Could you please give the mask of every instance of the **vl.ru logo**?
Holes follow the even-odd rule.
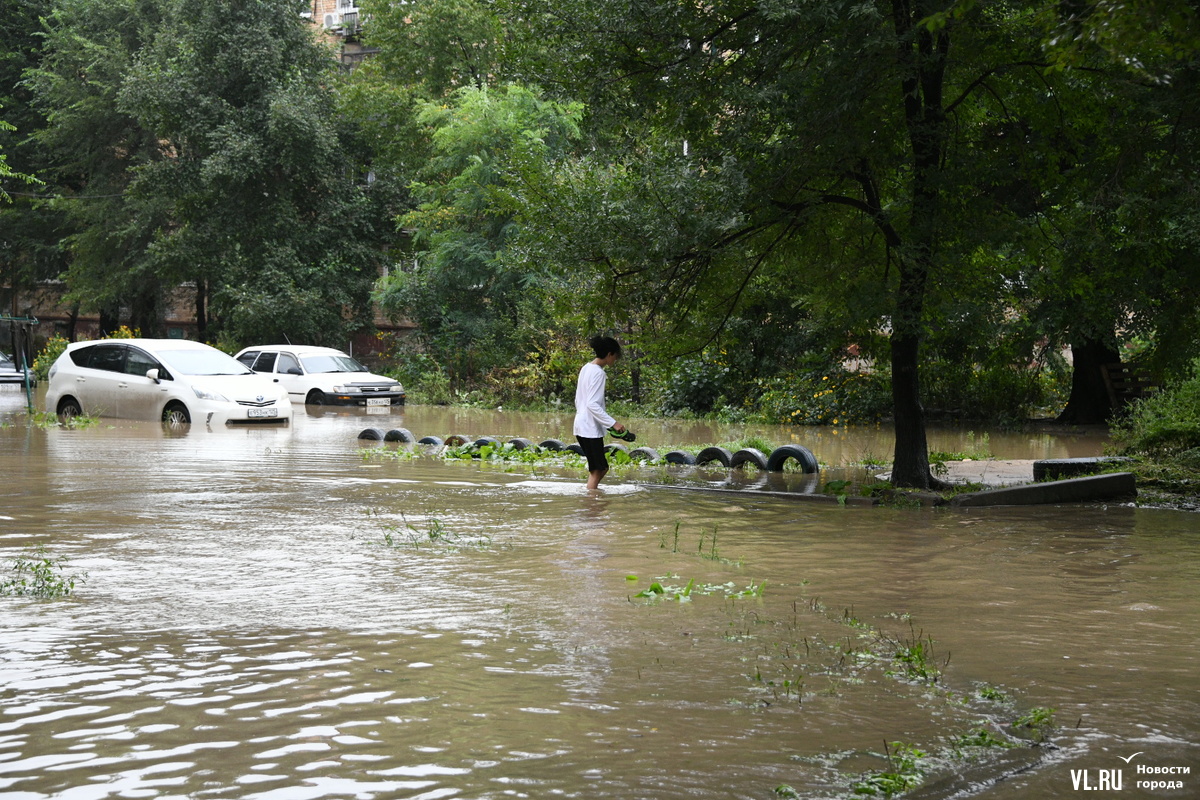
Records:
[[[1074,790],[1093,790],[1118,791],[1122,789],[1123,776],[1121,769],[1100,769],[1096,770],[1080,769],[1071,769],[1071,776]]]

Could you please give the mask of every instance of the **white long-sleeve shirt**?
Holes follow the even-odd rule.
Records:
[[[617,422],[606,412],[605,405],[606,374],[604,369],[592,362],[588,362],[580,369],[575,399],[576,412],[573,428],[574,435],[590,438],[603,438],[607,428],[612,427]]]

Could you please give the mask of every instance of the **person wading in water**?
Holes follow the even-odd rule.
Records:
[[[615,421],[605,410],[606,373],[604,368],[613,365],[621,356],[621,348],[618,342],[611,337],[595,336],[588,342],[597,356],[583,366],[579,373],[575,399],[576,414],[574,419],[573,432],[587,459],[589,474],[587,485],[588,490],[596,490],[609,467],[605,452],[603,438],[607,429],[612,429],[619,433],[625,430],[624,425]]]

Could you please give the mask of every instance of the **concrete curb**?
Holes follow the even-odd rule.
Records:
[[[988,490],[958,495],[950,500],[951,507],[978,507],[1015,505],[1068,504],[1131,499],[1137,496],[1136,481],[1134,473],[1123,472]]]

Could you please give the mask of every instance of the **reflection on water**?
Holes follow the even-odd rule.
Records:
[[[570,417],[414,407],[379,416],[344,411],[302,415],[287,429],[192,430],[175,437],[152,425],[124,422],[81,431],[29,428],[0,396],[0,442],[0,558],[5,565],[38,543],[89,577],[68,600],[0,599],[0,794],[7,798],[198,797],[265,798],[420,797],[767,798],[783,783],[807,798],[846,797],[856,775],[885,768],[883,742],[903,741],[944,754],[955,737],[1041,707],[1056,708],[1053,744],[934,764],[923,797],[1052,798],[1073,797],[1072,770],[1116,769],[1134,752],[1145,765],[1200,767],[1200,691],[1195,682],[1200,608],[1200,527],[1194,514],[1115,507],[918,511],[817,506],[772,497],[673,492],[612,475],[597,496],[583,491],[580,469],[363,458],[355,435],[364,427],[406,427],[415,433],[563,437]],[[805,444],[827,463],[845,463],[855,451],[887,452],[885,432],[784,431],[655,422],[638,427],[639,442],[708,443],[753,435]],[[1101,445],[1092,438],[992,436],[991,450],[1008,458],[1095,454]],[[893,651],[929,637],[939,681],[932,687],[897,676]],[[1124,796],[1193,797],[1200,777],[1186,777],[1186,791],[1146,793],[1127,764]],[[1008,695],[1007,704],[981,700],[981,685]],[[771,476],[803,492],[807,475]],[[728,480],[719,470],[689,481]]]

